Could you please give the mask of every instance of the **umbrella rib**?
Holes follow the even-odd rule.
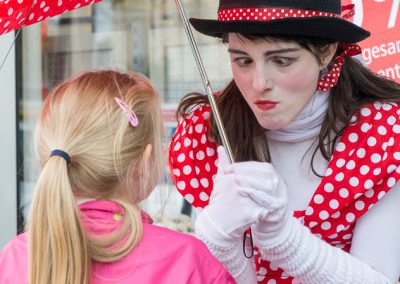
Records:
[[[32,2],[28,10],[28,11],[25,16],[24,21],[20,29],[18,29],[18,30],[4,58],[0,66],[0,71],[1,71],[12,49],[15,44],[16,40],[18,37],[22,28],[23,27],[24,27],[30,13],[36,1],[37,0],[32,0]]]

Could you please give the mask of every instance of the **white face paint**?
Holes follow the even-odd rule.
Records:
[[[229,50],[233,75],[236,83],[244,98],[252,110],[261,126],[267,129],[278,129],[286,126],[298,115],[311,99],[316,91],[318,78],[321,67],[317,60],[313,54],[296,43],[280,41],[269,42],[261,40],[259,41],[252,41],[232,33],[229,36]]]

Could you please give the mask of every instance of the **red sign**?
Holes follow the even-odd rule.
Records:
[[[342,5],[355,4],[355,15],[352,21],[356,24],[371,32],[371,37],[361,42],[360,45],[363,49],[363,57],[371,70],[380,74],[389,77],[400,83],[400,15],[399,11],[400,5],[400,0],[343,0]]]

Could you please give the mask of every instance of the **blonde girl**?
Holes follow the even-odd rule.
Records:
[[[0,283],[27,283],[33,284],[62,283],[80,284],[90,283],[234,283],[233,279],[201,243],[192,237],[149,224],[149,219],[137,205],[151,193],[162,173],[164,162],[161,136],[162,130],[159,96],[149,80],[142,75],[135,73],[126,74],[113,71],[95,71],[82,74],[57,86],[45,100],[36,129],[36,139],[41,168],[31,207],[27,233],[18,236],[9,243],[0,254]]]

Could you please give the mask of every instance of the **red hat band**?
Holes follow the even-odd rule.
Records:
[[[232,8],[228,9],[223,9],[218,11],[218,20],[223,21],[230,21],[251,20],[266,21],[278,19],[291,18],[300,18],[320,16],[341,18],[341,15],[333,13],[319,11],[307,10],[284,8]]]
[[[253,7],[249,8],[238,8],[220,9],[218,12],[218,20],[223,21],[238,21],[242,20],[261,21],[268,21],[277,19],[292,18],[301,18],[321,16],[324,17],[331,17],[342,18],[347,19],[354,15],[354,3],[346,6],[342,6],[342,12],[349,11],[342,16],[339,14],[321,11],[311,10],[298,9],[286,8],[257,8]]]

